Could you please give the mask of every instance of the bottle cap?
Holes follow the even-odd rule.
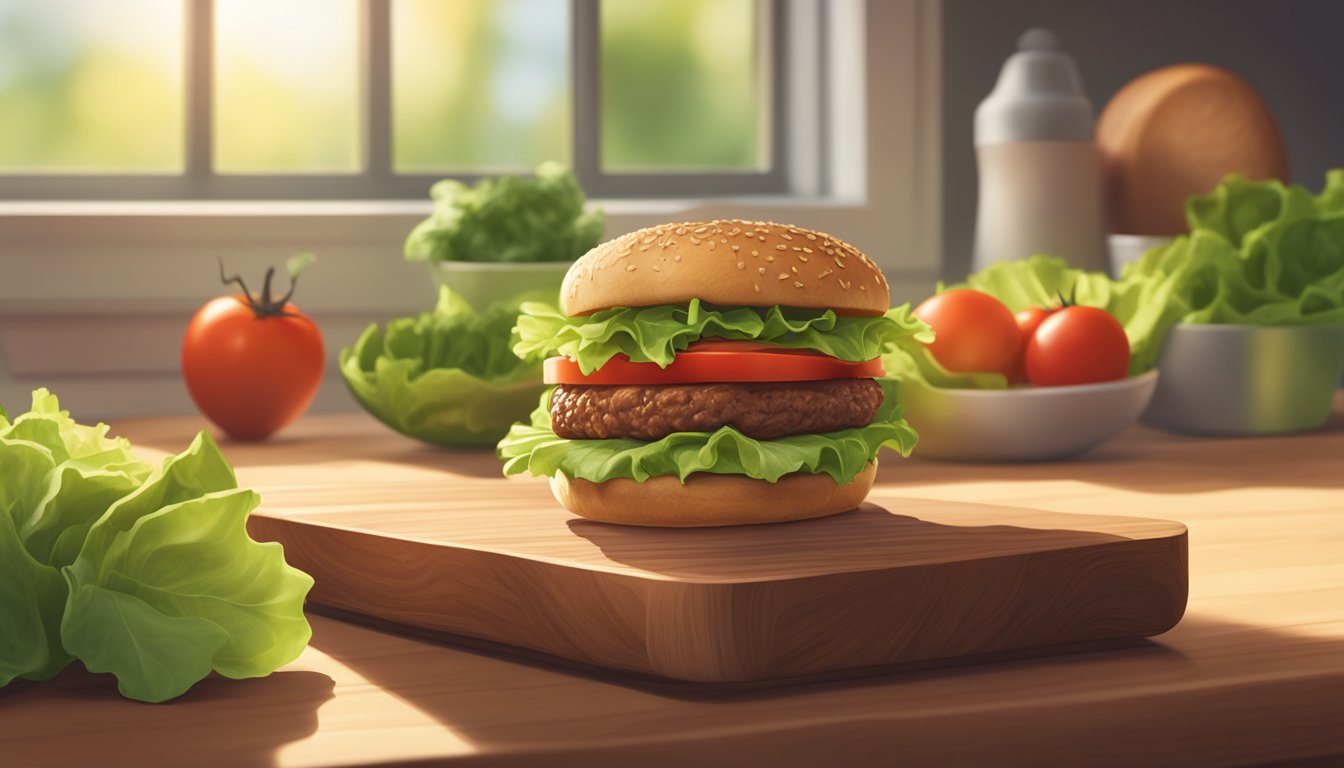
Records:
[[[1043,28],[1033,28],[1022,34],[1018,41],[1018,51],[1009,57],[1002,68],[994,89],[978,106],[975,117],[975,145],[1038,141],[1090,141],[1093,137],[1093,118],[1091,104],[1084,92],[1082,82],[1072,58],[1060,50],[1059,41],[1053,33]]]

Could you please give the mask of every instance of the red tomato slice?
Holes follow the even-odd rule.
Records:
[[[879,358],[856,364],[825,356],[779,352],[699,351],[685,351],[678,354],[667,368],[660,368],[656,363],[632,362],[623,355],[617,355],[599,369],[585,376],[575,362],[565,357],[548,358],[544,364],[544,381],[548,384],[624,385],[646,385],[724,382],[765,382],[808,381],[853,378],[875,378],[885,374]]]

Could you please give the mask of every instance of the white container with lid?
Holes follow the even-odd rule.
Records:
[[[1102,182],[1099,156],[1093,138],[1093,114],[1073,60],[1059,49],[1058,39],[1049,31],[1037,28],[1025,32],[1018,41],[1018,51],[1005,62],[993,91],[978,106],[975,117],[975,138],[979,175],[979,196],[973,265],[976,271],[999,261],[1022,259],[1037,253],[1062,257],[1078,269],[1107,272],[1108,262],[1102,211]]]

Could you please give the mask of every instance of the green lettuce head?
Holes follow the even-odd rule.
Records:
[[[228,678],[262,677],[298,657],[312,634],[302,608],[313,579],[286,564],[279,544],[252,541],[245,529],[247,514],[260,503],[256,492],[237,488],[234,473],[209,435],[202,431],[183,453],[168,458],[156,468],[134,457],[126,440],[108,437],[106,425],[91,427],[75,423],[47,390],[34,391],[31,410],[8,421],[0,410],[0,689],[15,679],[48,680],[77,658],[89,671],[112,673],[123,696],[155,703],[179,696],[212,671]]]
[[[1189,323],[1273,325],[1344,323],[1344,168],[1328,172],[1323,190],[1318,196],[1301,187],[1273,181],[1250,181],[1236,174],[1229,176],[1210,194],[1192,197],[1186,204],[1190,233],[1165,246],[1153,249],[1125,269],[1124,282],[1152,282],[1155,292],[1167,301],[1177,321]]]
[[[852,363],[869,362],[896,348],[919,349],[931,336],[926,326],[911,315],[908,304],[875,316],[856,316],[831,309],[762,301],[759,297],[792,297],[774,284],[762,293],[763,274],[783,286],[830,279],[847,290],[861,280],[879,282],[877,268],[850,249],[843,258],[825,248],[836,242],[823,235],[777,225],[736,221],[675,225],[626,236],[658,250],[643,259],[617,260],[618,269],[576,269],[596,280],[637,281],[646,290],[668,272],[700,265],[709,272],[718,267],[714,260],[738,260],[737,271],[726,273],[740,292],[741,304],[710,303],[697,297],[640,306],[615,306],[576,317],[542,303],[524,303],[515,330],[514,353],[531,360],[559,356],[570,359],[583,377],[612,365],[641,364],[654,379],[699,341],[751,342],[754,349],[803,352]],[[522,473],[598,483],[674,478],[684,484],[702,475],[733,475],[773,484],[790,475],[828,476],[839,487],[852,483],[873,462],[883,445],[908,456],[918,437],[904,419],[891,382],[880,383],[881,401],[870,423],[816,433],[789,434],[771,439],[753,438],[729,423],[711,423],[705,431],[662,429],[655,439],[637,439],[618,427],[611,438],[557,436],[551,416],[553,390],[545,393],[529,422],[515,425],[497,446],[507,476]],[[759,397],[748,383],[730,396]],[[594,385],[571,383],[565,387],[577,393]],[[713,287],[717,300],[736,288]],[[613,398],[597,408],[618,409]],[[701,384],[681,384],[692,392]],[[614,420],[631,418],[617,413]]]
[[[405,242],[405,257],[412,261],[523,262],[573,261],[597,244],[603,232],[604,218],[601,210],[585,210],[585,194],[571,170],[554,162],[540,165],[533,176],[508,176],[486,177],[473,187],[451,179],[438,182],[431,189],[434,212],[414,228]]]

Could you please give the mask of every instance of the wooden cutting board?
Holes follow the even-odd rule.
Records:
[[[249,522],[254,537],[282,542],[289,562],[314,575],[312,602],[407,627],[501,643],[572,662],[681,681],[736,682],[831,674],[860,668],[939,663],[960,658],[1150,636],[1171,629],[1183,614],[1187,595],[1186,529],[1178,523],[1139,518],[1069,514],[907,497],[900,489],[901,461],[888,454],[869,502],[856,511],[817,520],[762,526],[689,530],[618,527],[572,517],[555,503],[544,480],[502,477],[493,456],[422,449],[371,424],[357,436],[255,446],[225,445],[243,483],[261,492],[264,503]]]

